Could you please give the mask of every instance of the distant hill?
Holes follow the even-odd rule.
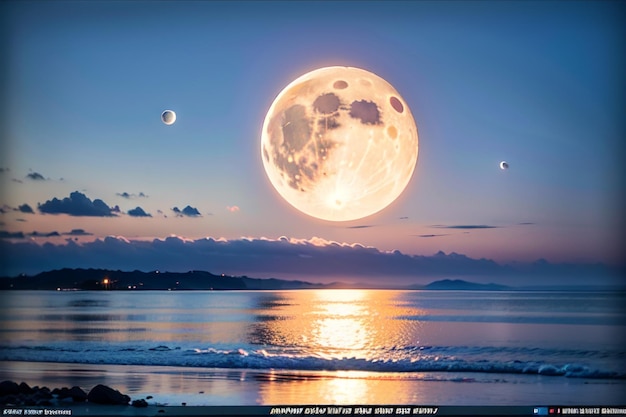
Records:
[[[250,278],[246,276],[239,276],[217,275],[204,271],[192,271],[180,273],[153,271],[149,272],[135,271],[129,272],[99,269],[61,269],[42,273],[32,276],[21,275],[13,278],[0,278],[0,290],[49,290],[66,289],[89,290],[267,290],[320,288],[333,287],[308,282],[283,280],[272,278],[268,279]]]
[[[432,282],[426,285],[412,285],[407,289],[422,290],[454,290],[463,291],[467,290],[480,291],[625,291],[625,288],[621,286],[595,285],[543,285],[521,286],[510,286],[491,283],[487,284],[481,284],[457,279],[455,280],[446,279]]]
[[[483,284],[470,282],[462,280],[454,280],[446,279],[444,280],[435,281],[420,288],[426,290],[480,290],[491,291],[512,290],[512,287],[490,283],[491,284]]]

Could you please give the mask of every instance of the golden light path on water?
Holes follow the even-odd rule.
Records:
[[[419,329],[421,322],[394,319],[403,316],[419,314],[415,307],[403,306],[400,302],[389,305],[389,291],[348,290],[333,290],[296,292],[285,292],[277,299],[270,303],[270,309],[261,312],[263,319],[255,323],[251,343],[269,346],[278,346],[288,351],[290,348],[314,357],[340,360],[350,358],[364,359],[393,360],[393,348],[403,346],[419,346]]]
[[[397,295],[392,291],[382,291],[337,289],[333,290],[285,292],[268,304],[268,309],[263,312],[264,319],[255,324],[254,338],[251,342],[281,347],[288,351],[292,348],[298,357],[304,350],[307,356],[339,361],[354,359],[367,361],[376,360],[394,360],[393,348],[403,346],[417,346],[421,322],[396,319],[403,316],[419,314],[415,306],[404,305],[399,299],[390,304],[390,299]],[[390,401],[390,393],[395,391],[394,398],[407,402],[418,400],[416,392],[401,392],[401,382],[406,376],[354,370],[302,372],[286,372],[272,370],[268,383],[259,394],[263,403],[282,403],[288,397],[287,403],[299,403],[312,397],[322,399],[324,403],[336,404],[372,403]],[[396,353],[402,355],[401,350]]]
[[[365,324],[363,318],[367,316],[367,311],[363,304],[364,295],[362,291],[333,291],[326,293],[320,292],[316,293],[315,301],[320,307],[320,318],[314,322],[312,335],[316,345],[334,349],[353,349],[358,350],[366,348],[371,337],[370,331]]]

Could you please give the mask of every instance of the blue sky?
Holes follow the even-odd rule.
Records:
[[[535,261],[624,263],[618,231],[624,224],[621,155],[624,132],[624,5],[619,2],[426,2],[138,2],[7,2],[2,3],[5,65],[0,190],[2,243],[9,254],[18,245],[67,246],[67,238],[87,242],[112,236],[130,240],[222,238],[226,240],[281,238],[372,247],[380,251],[429,256],[443,250],[504,263]],[[331,65],[355,66],[374,72],[391,83],[409,104],[419,129],[419,158],[413,178],[400,198],[385,210],[362,220],[344,223],[318,221],[294,210],[278,196],[267,179],[260,158],[260,132],[265,114],[277,94],[294,79],[310,70]],[[106,217],[43,213],[38,207],[55,198],[62,200],[75,192],[119,210]],[[164,108],[176,110],[179,119],[170,127],[159,122]],[[201,215],[189,216],[172,211],[189,206]],[[9,274],[26,268],[17,262],[6,267]],[[130,216],[138,206],[150,217]],[[502,159],[511,163],[507,172],[497,168]],[[26,203],[34,213],[20,209]]]

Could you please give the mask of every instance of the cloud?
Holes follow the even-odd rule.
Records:
[[[147,198],[148,196],[142,192],[141,192],[138,194],[134,194],[126,192],[121,192],[123,193],[116,193],[116,195],[124,198],[129,199],[137,197],[143,198]]]
[[[196,209],[198,208],[194,208],[188,205],[182,210],[182,214],[186,216],[193,216],[191,217],[197,216],[201,216],[200,212]]]
[[[26,178],[33,180],[40,181],[45,181],[46,179],[44,176],[39,173],[36,172],[32,172],[28,174],[27,173]]]
[[[91,233],[86,232],[84,229],[73,229],[69,232],[62,233],[64,234],[62,235],[77,236],[88,236],[93,234]]]
[[[193,217],[200,217],[201,215],[197,208],[194,208],[189,205],[188,205],[183,209],[181,210],[177,207],[172,208],[172,210],[176,215],[180,217],[184,216]]]
[[[9,172],[10,172],[10,169],[8,168],[0,167],[0,173]]]
[[[290,277],[315,281],[335,281],[408,284],[427,283],[435,279],[462,277],[479,282],[494,282],[498,279],[502,284],[523,285],[529,282],[527,277],[536,277],[536,283],[546,285],[556,280],[572,283],[577,279],[588,279],[607,275],[611,270],[603,264],[553,264],[545,262],[506,265],[487,259],[473,259],[461,254],[439,252],[431,256],[410,255],[397,251],[383,251],[373,247],[330,241],[321,238],[299,239],[282,237],[277,239],[259,238],[222,239],[206,238],[193,240],[175,236],[147,241],[135,241],[112,236],[83,243],[76,243],[71,239],[63,244],[0,240],[0,250],[9,262],[0,265],[0,276],[14,276],[20,273],[32,274],[47,270],[66,268],[100,268],[129,270],[185,272],[191,270],[204,270],[217,273],[255,277]],[[614,274],[616,281],[621,277]]]
[[[229,212],[233,213],[235,212],[239,212],[240,210],[240,208],[239,207],[235,205],[236,206],[227,206],[226,208]]]
[[[119,207],[110,207],[100,199],[96,199],[92,201],[84,194],[77,191],[71,193],[69,197],[64,198],[61,200],[55,198],[37,206],[41,213],[54,214],[68,214],[72,216],[81,216],[108,217],[115,216],[119,211]]]
[[[486,229],[497,228],[500,226],[480,225],[433,225],[429,227],[437,228],[456,229]]]
[[[533,225],[536,223],[530,222],[522,222],[518,223],[518,225]]]
[[[0,231],[0,239],[12,239],[14,238],[23,239],[25,236],[23,232],[16,232]]]
[[[47,233],[40,233],[36,231],[33,231],[33,232],[29,234],[29,236],[36,237],[56,237],[61,235],[59,232],[55,231]]]
[[[19,179],[13,178],[12,177],[12,181],[18,183],[23,183],[23,181]]]
[[[34,214],[34,210],[27,204],[23,204],[18,207],[18,211],[22,212],[23,213],[29,213]]]
[[[345,228],[352,229],[359,229],[375,227],[374,225],[358,225],[354,226],[349,226]]]
[[[138,206],[134,209],[132,209],[127,212],[128,215],[135,217],[152,217],[151,214],[145,212],[142,208]]]
[[[74,229],[69,232],[61,233],[54,231],[45,233],[34,231],[29,233],[19,232],[14,232],[0,231],[0,238],[5,238],[16,239],[14,238],[22,239],[28,237],[45,237],[43,238],[52,237],[57,237],[62,235],[73,236],[88,236],[93,234],[85,232],[83,229]]]
[[[424,234],[420,235],[416,235],[417,237],[426,238],[437,237],[444,236],[448,236],[448,234]]]

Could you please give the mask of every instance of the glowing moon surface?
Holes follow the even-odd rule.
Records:
[[[176,114],[174,111],[170,110],[165,110],[161,115],[161,119],[163,123],[167,125],[171,125],[175,123],[176,119]]]
[[[503,170],[505,170],[509,168],[509,164],[505,161],[501,161],[500,164],[500,168]]]
[[[380,211],[393,202],[405,189],[415,169],[418,153],[418,130],[408,105],[391,84],[373,73],[353,67],[326,67],[304,74],[285,87],[274,100],[265,118],[261,138],[261,154],[265,170],[273,186],[284,199],[297,209],[316,218],[332,221],[347,221],[362,218]]]

